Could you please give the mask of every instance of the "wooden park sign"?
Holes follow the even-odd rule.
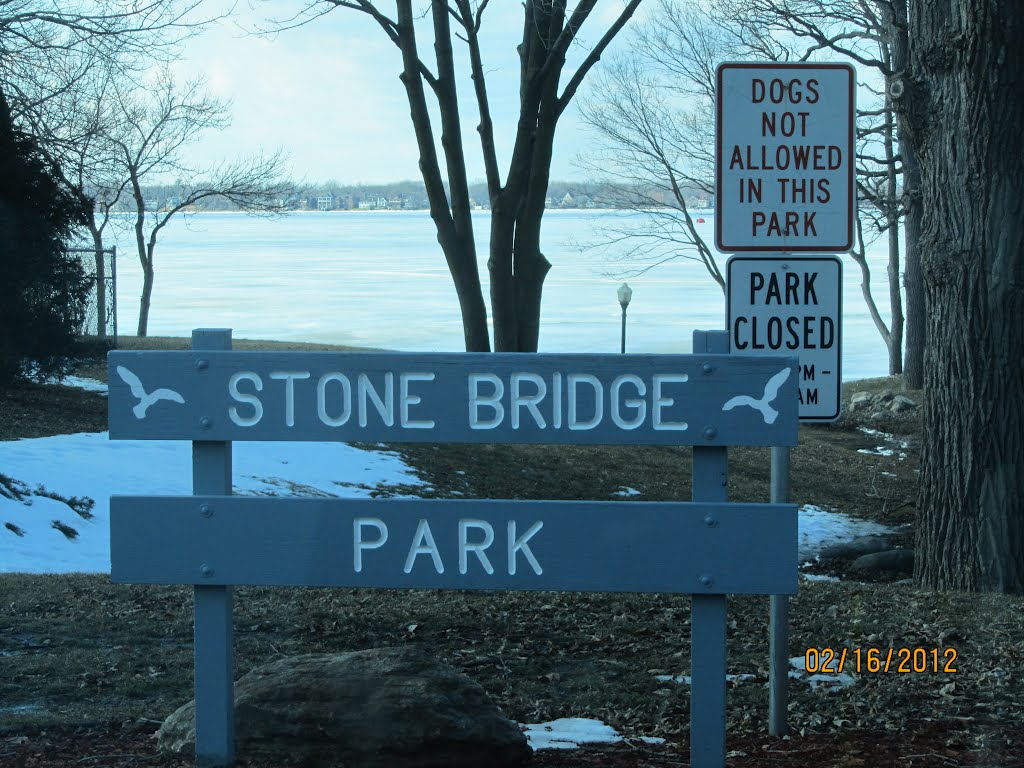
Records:
[[[112,497],[111,502],[111,574],[117,583],[193,584],[195,588],[196,754],[199,766],[227,766],[234,761],[231,585],[254,585],[681,593],[692,595],[691,759],[694,766],[724,765],[726,594],[795,594],[797,583],[797,515],[795,505],[727,503],[726,445],[795,445],[797,434],[796,358],[728,356],[728,334],[695,332],[694,355],[287,353],[230,351],[230,331],[195,331],[191,352],[113,352],[108,356],[110,439],[183,439],[193,441],[193,497]],[[231,440],[692,445],[694,466],[692,502],[322,499],[231,497]]]
[[[651,444],[690,445],[766,445],[795,442],[796,428],[783,415],[794,406],[795,378],[783,360],[741,359],[727,355],[636,355],[477,353],[441,354],[166,351],[162,352],[116,352],[110,354],[110,435],[115,439],[264,440],[393,442]]]

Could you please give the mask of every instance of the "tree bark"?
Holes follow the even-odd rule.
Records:
[[[924,290],[919,247],[922,211],[920,190],[921,184],[920,167],[907,123],[909,103],[913,92],[905,87],[910,71],[909,13],[907,0],[894,0],[882,4],[890,29],[889,40],[892,70],[889,95],[895,111],[896,136],[902,163],[902,175],[904,206],[904,272],[903,277],[905,325],[903,372],[904,383],[907,388],[918,389],[923,388],[923,358],[926,341],[926,324]]]
[[[105,255],[101,233],[90,217],[89,228],[93,241],[94,246],[95,266],[96,304],[97,324],[96,332],[98,338],[106,338],[106,319],[107,307]]]
[[[146,248],[145,233],[145,203],[139,179],[133,174],[131,178],[132,193],[136,206],[136,215],[134,224],[137,252],[139,256],[143,274],[143,285],[140,300],[140,308],[137,332],[138,337],[146,337],[148,330],[148,322],[154,278],[154,269],[150,251]]]
[[[1015,4],[969,0],[919,0],[912,4],[913,138],[921,165],[922,217],[921,254],[929,344],[924,357],[925,406],[915,581],[928,588],[1024,593],[1024,257],[1024,159],[1020,132],[1024,121],[1024,45],[1024,17]]]
[[[140,298],[140,308],[139,319],[137,329],[137,336],[144,337],[148,335],[148,319],[151,303],[152,293],[154,282],[154,272],[152,267],[143,267],[143,285]]]
[[[899,236],[899,204],[897,196],[897,175],[892,133],[891,129],[886,129],[883,142],[886,159],[887,178],[885,219],[887,223],[888,251],[889,255],[887,269],[889,283],[890,313],[889,337],[887,341],[889,356],[889,375],[898,375],[903,373],[903,348],[904,314],[900,278],[900,264],[901,250]],[[885,115],[886,122],[891,125],[893,118],[893,112],[887,95]]]

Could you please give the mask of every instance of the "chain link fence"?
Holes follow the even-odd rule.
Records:
[[[90,277],[93,286],[90,296],[84,321],[80,332],[82,336],[111,340],[116,346],[117,334],[116,247],[112,246],[98,251],[94,248],[69,248],[69,252],[79,254],[85,273]]]

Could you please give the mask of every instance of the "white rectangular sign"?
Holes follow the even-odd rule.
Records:
[[[722,252],[844,252],[852,248],[855,199],[854,174],[854,107],[855,73],[852,65],[837,63],[789,63],[748,62],[721,64],[717,72],[716,213],[715,247]]]
[[[840,259],[834,256],[805,257],[801,256],[735,256],[727,262],[727,309],[731,351],[735,355],[764,355],[795,354],[799,356],[798,409],[800,421],[833,421],[839,417],[841,406],[841,325],[842,267]]]

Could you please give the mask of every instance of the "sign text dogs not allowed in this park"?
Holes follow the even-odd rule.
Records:
[[[717,71],[716,221],[715,246],[722,252],[844,252],[852,247],[855,200],[854,125],[854,67],[841,63],[800,63],[748,62],[721,64]]]

